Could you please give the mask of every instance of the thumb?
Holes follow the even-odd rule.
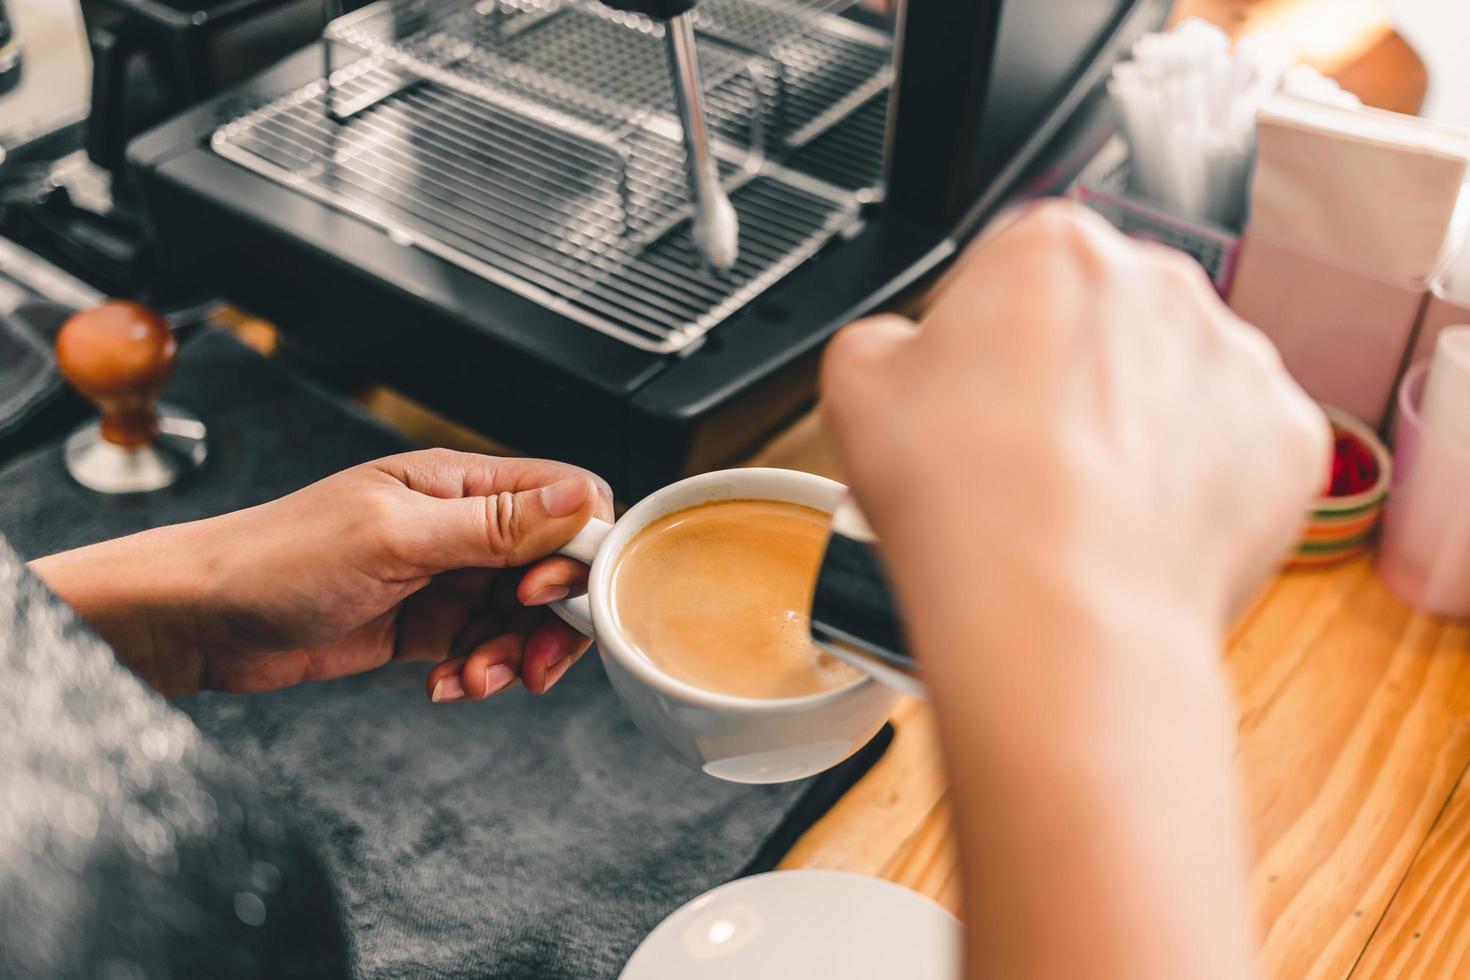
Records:
[[[592,481],[585,473],[572,473],[551,484],[521,491],[448,499],[426,497],[421,517],[424,565],[441,571],[469,567],[519,567],[551,554],[571,540],[593,515],[598,500]]]
[[[882,314],[856,322],[839,331],[830,341],[823,357],[819,384],[824,414],[838,436],[847,431],[860,431],[866,426],[868,413],[874,410],[885,411],[889,402],[883,394],[892,383],[898,357],[918,336],[918,329],[912,321],[896,314]]]

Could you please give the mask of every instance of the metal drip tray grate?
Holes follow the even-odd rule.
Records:
[[[586,325],[641,348],[665,353],[685,350],[839,233],[855,227],[881,156],[882,129],[868,122],[891,80],[891,39],[836,14],[853,0],[702,0],[696,22],[715,155],[741,222],[740,261],[728,274],[706,269],[689,239],[684,156],[661,24],[584,0],[381,0],[330,23],[324,37],[330,70],[324,79],[226,124],[212,138],[218,154],[385,228],[399,241],[428,250]]]
[[[864,199],[874,199],[881,193],[884,144],[887,124],[888,94],[884,92],[864,103],[837,124],[819,134],[785,158],[785,165],[838,187],[858,194]]]
[[[708,330],[739,309],[857,220],[855,199],[827,185],[773,165],[727,173],[741,221],[740,261],[727,275],[707,271],[682,224],[671,222],[657,235],[645,219],[642,235],[630,234],[630,201],[655,192],[659,175],[631,169],[619,149],[563,128],[529,126],[526,116],[510,108],[434,84],[406,87],[393,71],[362,62],[338,74],[337,95],[363,101],[366,107],[347,119],[333,118],[324,111],[325,84],[319,81],[230,123],[214,133],[213,148],[227,158],[382,227],[402,243],[425,249],[595,329],[652,352],[675,352],[691,348]]]
[[[468,8],[459,0],[398,1],[373,5],[333,22],[327,31],[328,49],[339,63],[341,45],[368,56],[335,73],[329,95],[334,115],[345,119],[420,79],[508,109],[522,117],[521,128],[544,130],[596,145],[600,163],[614,153],[623,222],[619,233],[642,245],[655,239],[688,213],[680,131],[673,117],[673,97],[663,40],[659,32],[631,30],[622,17],[599,5],[584,8],[554,0],[486,0]],[[726,138],[715,147],[726,168],[728,189],[741,178],[739,171],[760,167],[762,104],[750,57],[714,47],[705,53],[707,97],[715,130]],[[356,84],[362,70],[381,66],[398,70],[373,87]]]

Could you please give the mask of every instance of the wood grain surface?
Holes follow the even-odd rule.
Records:
[[[1470,978],[1470,627],[1415,615],[1388,595],[1366,557],[1338,567],[1284,573],[1272,581],[1236,626],[1224,652],[1239,708],[1239,764],[1254,847],[1253,884],[1259,903],[1263,971],[1271,978]],[[900,882],[958,911],[960,895],[940,754],[928,708],[905,700],[893,718],[897,735],[887,754],[787,855],[782,866],[854,870]],[[1428,84],[1423,65],[1395,31],[1383,5],[1369,0],[1182,0],[1175,16],[1202,15],[1237,34],[1258,30],[1277,34],[1372,105],[1416,112]],[[503,448],[385,389],[374,388],[360,398],[369,410],[425,444],[494,452]],[[783,432],[748,463],[796,468],[841,478],[837,457],[814,414]],[[232,316],[230,326],[263,350],[274,346],[274,331],[249,317]]]
[[[1470,779],[1446,809],[1470,762],[1470,627],[1413,614],[1386,591],[1366,556],[1337,567],[1286,572],[1274,579],[1238,623],[1224,652],[1239,707],[1240,766],[1255,855],[1253,882],[1259,905],[1263,971],[1274,978],[1419,977],[1470,976],[1470,789]],[[913,887],[957,911],[959,886],[939,756],[927,707],[906,701],[895,719],[897,735],[887,757],[796,845],[781,866],[843,868],[873,874]],[[816,415],[801,421],[752,461],[842,477]]]
[[[1470,978],[1470,625],[1414,614],[1386,592],[1367,556],[1336,567],[1285,572],[1271,581],[1237,624],[1223,653],[1237,698],[1240,772],[1254,848],[1253,883],[1259,905],[1263,971],[1270,978]],[[913,888],[958,912],[960,891],[939,748],[927,706],[907,699],[894,715],[895,740],[883,759],[793,847],[781,866],[844,869],[879,876]],[[425,444],[495,452],[504,449],[385,389],[372,389],[361,398],[371,411]],[[815,413],[797,422],[747,463],[801,469],[841,479],[837,456]]]

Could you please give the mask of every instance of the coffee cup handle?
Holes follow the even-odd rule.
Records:
[[[612,523],[596,518],[591,518],[572,540],[558,550],[557,554],[573,558],[591,566],[601,546],[613,527]],[[595,637],[589,598],[584,595],[551,603],[549,607],[559,618],[589,638]]]

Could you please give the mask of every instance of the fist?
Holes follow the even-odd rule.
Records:
[[[1004,601],[1005,583],[1028,582],[1120,591],[1222,624],[1293,541],[1329,466],[1330,430],[1321,411],[1287,375],[1272,344],[1223,305],[1197,264],[1176,251],[1127,239],[1094,214],[1069,202],[1042,203],[985,237],[957,264],[918,323],[890,315],[862,321],[837,334],[826,353],[822,378],[825,411],[859,500],[875,528],[903,599],[965,583],[973,604]]]

